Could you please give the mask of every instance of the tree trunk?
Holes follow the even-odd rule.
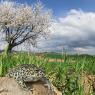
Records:
[[[8,45],[5,51],[6,53],[7,54],[12,52],[13,45],[12,44],[8,44]]]

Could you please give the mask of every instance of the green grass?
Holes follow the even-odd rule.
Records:
[[[64,95],[83,95],[83,85],[80,81],[82,76],[86,73],[87,74],[93,74],[94,76],[95,72],[95,56],[83,55],[66,55],[66,54],[62,56],[61,54],[53,53],[45,53],[43,57],[42,58],[38,58],[37,56],[33,54],[21,53],[15,53],[8,55],[0,54],[0,76],[5,76],[5,75],[9,69],[14,67],[19,64],[35,64],[39,67],[43,68],[45,71],[46,75],[58,89],[64,93]],[[57,58],[57,59],[59,58],[64,59],[64,62],[49,62],[47,61],[51,58]]]

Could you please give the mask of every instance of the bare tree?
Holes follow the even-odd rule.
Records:
[[[15,2],[6,1],[2,1],[1,3],[0,1],[0,32],[4,35],[3,39],[8,43],[7,50],[7,52],[11,52],[13,48],[14,47],[19,45],[25,42],[27,42],[31,43],[34,47],[37,43],[37,39],[42,37],[43,35],[43,37],[50,31],[49,28],[51,24],[51,12],[50,10],[46,10],[43,5],[39,2],[31,6],[30,6],[26,4],[19,4]]]

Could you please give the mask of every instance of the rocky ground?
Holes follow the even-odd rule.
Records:
[[[40,82],[32,83],[27,84],[27,86],[29,86],[34,89],[33,90],[32,92],[30,91],[26,91],[20,88],[20,87],[14,79],[9,78],[5,77],[1,77],[0,80],[0,95],[61,95],[63,94],[54,87],[54,92],[51,91],[47,88]]]

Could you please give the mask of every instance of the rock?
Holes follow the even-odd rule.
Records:
[[[31,83],[27,83],[27,86],[31,86],[29,87],[33,88],[33,91],[29,91],[21,89],[20,87],[14,79],[5,77],[1,77],[0,80],[0,95],[62,95],[61,92],[59,92],[54,86],[54,92],[51,91],[47,88],[40,82]]]
[[[93,94],[90,94],[94,92],[95,94],[95,75],[86,75],[83,77],[83,81],[84,91],[84,95],[91,95]]]
[[[56,94],[57,95],[62,95],[62,92],[58,91],[59,90],[55,87],[54,86],[54,91]]]

